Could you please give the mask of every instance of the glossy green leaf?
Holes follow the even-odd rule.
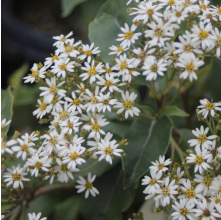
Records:
[[[167,106],[163,108],[159,111],[159,115],[161,116],[165,114],[166,114],[170,116],[186,117],[187,117],[190,115],[176,106]]]
[[[94,186],[99,190],[99,194],[95,197],[89,196],[89,199],[83,199],[82,203],[81,210],[84,220],[122,220],[122,211],[127,209],[133,201],[134,197],[134,186],[130,187],[124,190],[123,185],[123,172],[121,166],[116,166],[116,167],[99,178],[95,179]]]
[[[163,115],[160,119],[156,121],[138,120],[133,123],[129,131],[125,136],[128,142],[128,146],[125,147],[125,151],[126,155],[122,158],[123,164],[123,168],[125,172],[125,184],[124,182],[126,188],[132,185],[143,175],[148,172],[151,161],[158,160],[160,155],[164,155],[166,153],[170,139],[172,127],[173,127],[173,122],[167,115]]]
[[[110,52],[109,46],[116,45],[116,40],[118,33],[119,35],[120,26],[117,21],[113,16],[106,14],[101,14],[103,15],[99,17],[94,19],[89,25],[89,40],[94,43],[96,48],[98,46],[101,51],[100,55],[103,61],[106,62],[112,63],[112,57],[114,57],[107,54]]]
[[[56,203],[55,210],[55,216],[54,220],[59,220],[63,219],[68,220],[76,220],[78,215],[81,202],[81,197],[80,195],[78,196],[73,196],[57,204]]]
[[[62,14],[63,17],[66,17],[71,14],[71,13],[77,5],[78,5],[88,0],[61,0],[61,4]]]
[[[1,90],[1,116],[2,120],[6,118],[7,122],[8,121],[12,119],[13,112],[12,108],[13,110],[13,96],[11,91],[11,87],[9,87],[5,90]],[[6,132],[8,131],[9,127],[10,126],[6,126],[5,131]]]
[[[16,101],[17,94],[22,83],[22,80],[25,75],[28,71],[29,66],[28,63],[25,62],[21,67],[13,72],[10,76],[8,80],[8,85],[9,85],[13,88],[12,93],[15,98]]]

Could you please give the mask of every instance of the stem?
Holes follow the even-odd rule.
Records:
[[[78,174],[86,172],[92,168],[100,162],[101,161],[97,161],[95,162],[88,167],[80,171],[75,173],[76,174]]]

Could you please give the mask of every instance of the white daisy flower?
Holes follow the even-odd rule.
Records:
[[[134,33],[137,27],[137,26],[133,24],[130,29],[128,25],[128,24],[125,23],[124,26],[126,27],[122,27],[120,28],[123,33],[124,34],[118,34],[118,35],[120,38],[115,39],[118,41],[122,41],[120,45],[121,46],[125,46],[130,47],[132,43],[133,45],[137,39],[138,41],[138,37],[143,34],[139,32],[140,33]]]
[[[70,40],[68,38],[73,35],[73,32],[72,31],[67,35],[66,36],[62,35],[53,37],[53,39],[57,40],[58,41],[54,43],[53,46],[57,46],[58,47],[68,43]]]
[[[196,146],[194,147],[199,148],[201,145],[203,150],[209,148],[209,146],[213,144],[212,139],[213,141],[216,137],[217,139],[217,135],[206,136],[209,131],[209,128],[208,127],[204,129],[203,125],[201,125],[200,129],[200,131],[197,127],[196,130],[192,130],[192,133],[198,138],[196,139],[192,139],[187,142],[189,143],[191,147]]]
[[[149,169],[153,172],[158,173],[158,172],[162,174],[162,173],[167,171],[169,169],[165,166],[168,166],[172,161],[169,159],[165,160],[165,156],[163,155],[164,156],[159,156],[159,161],[154,162],[150,162],[154,165],[152,166],[150,166]]]
[[[193,13],[191,12],[199,13],[199,9],[198,5],[197,5],[193,3],[198,3],[198,0],[181,0],[182,6],[183,6],[185,11],[188,12]]]
[[[161,14],[163,13],[158,12],[162,7],[163,6],[158,4],[154,4],[154,2],[150,1],[145,1],[138,5],[138,8],[132,8],[133,12],[129,14],[132,15],[136,15],[133,20],[133,21],[137,21],[141,20],[144,24],[148,22],[151,19],[157,20],[164,15]]]
[[[201,100],[200,101],[201,105],[196,108],[200,108],[201,109],[198,113],[198,114],[202,114],[204,117],[206,119],[210,112],[210,114],[213,118],[215,115],[215,111],[221,111],[221,103],[213,103],[212,101],[210,102],[205,98]]]
[[[72,131],[77,132],[79,131],[79,127],[82,123],[83,122],[79,122],[79,118],[71,118],[67,121],[64,121],[60,122],[61,129],[61,133],[69,133],[70,135],[74,132]]]
[[[180,43],[176,42],[174,42],[174,46],[176,47],[176,51],[175,49],[174,54],[181,54],[181,57],[185,56],[185,57],[190,55],[192,56],[196,55],[193,53],[199,54],[203,54],[203,51],[197,48],[199,46],[200,42],[195,40],[191,38],[191,34],[187,31],[186,32],[185,38],[181,36],[179,36]]]
[[[215,194],[215,195],[210,197],[211,203],[212,204],[216,207],[217,211],[219,208],[221,211],[221,193],[219,193]],[[221,212],[220,213],[221,215]]]
[[[82,103],[81,105],[82,99],[83,98],[79,97],[76,96],[74,90],[71,94],[73,99],[69,98],[70,97],[65,97],[65,100],[69,102],[68,109],[69,110],[73,112],[76,110],[80,113],[82,113],[83,108],[84,110],[84,106]]]
[[[175,180],[170,181],[169,177],[166,177],[164,181],[164,185],[160,188],[155,190],[155,193],[158,194],[154,199],[156,202],[160,201],[161,205],[164,207],[170,204],[170,198],[174,200],[176,200],[175,199],[174,195],[178,194],[177,190],[176,190],[178,187],[178,185],[175,185]]]
[[[105,91],[108,87],[108,89],[112,94],[115,91],[119,91],[119,88],[117,87],[118,85],[116,84],[120,81],[119,79],[115,79],[113,75],[108,75],[110,74],[106,73],[105,78],[99,77],[101,76],[97,77],[99,81],[95,82],[99,85],[102,86],[101,92]]]
[[[146,80],[150,81],[152,80],[156,80],[157,78],[157,74],[161,75],[159,76],[164,76],[164,72],[167,71],[167,64],[164,59],[160,59],[158,62],[155,58],[151,57],[148,57],[145,61],[143,66],[142,69],[144,69],[143,75],[147,75],[146,78]]]
[[[62,111],[62,106],[64,105],[64,101],[62,99],[64,98],[61,96],[54,96],[52,100],[49,104],[50,107],[52,112],[58,112]],[[65,94],[64,95],[65,97]]]
[[[95,112],[95,111],[98,106],[99,100],[98,96],[99,98],[99,88],[100,87],[96,86],[94,93],[93,93],[87,89],[86,92],[87,95],[84,95],[83,98],[89,102],[85,104],[84,107],[87,112],[91,111],[94,112]]]
[[[7,141],[2,138],[1,139],[1,154],[3,154],[7,152],[7,153],[12,154],[13,154],[13,152],[9,147],[15,144],[17,144],[17,141],[13,140]]]
[[[75,91],[75,92],[81,94],[79,95],[83,95],[85,92],[86,91],[85,86],[83,83],[80,83],[80,85],[77,84],[77,87],[80,89],[76,90]]]
[[[176,176],[177,176],[175,180],[177,184],[180,183],[178,184],[182,184],[182,182],[186,179],[181,177],[183,176],[185,172],[180,170],[182,169],[179,167],[178,167],[176,172]]]
[[[215,209],[213,204],[211,203],[207,203],[206,199],[205,198],[200,202],[198,202],[198,206],[196,210],[195,208],[195,215],[196,217],[200,216],[201,220],[213,220],[217,219],[221,217],[221,215],[217,213]]]
[[[194,171],[196,174],[198,170],[201,175],[203,171],[208,169],[209,167],[210,169],[210,165],[204,161],[207,159],[209,159],[207,158],[211,156],[208,154],[206,149],[202,151],[201,151],[199,146],[198,146],[195,148],[196,154],[192,154],[192,153],[185,159],[187,159],[187,163],[194,163],[195,166]]]
[[[20,168],[20,165],[19,165],[16,167],[12,166],[12,169],[7,168],[7,172],[8,171],[4,176],[4,182],[8,182],[6,186],[14,185],[13,186],[14,189],[19,188],[19,185],[22,189],[24,188],[23,183],[23,181],[30,181],[30,179],[23,177],[27,175],[28,174],[24,172],[24,168]]]
[[[150,170],[151,177],[147,176],[143,176],[145,177],[142,180],[142,184],[140,185],[148,185],[143,192],[145,194],[150,194],[155,193],[156,189],[159,189],[160,187],[160,183],[162,183],[161,179],[162,175],[162,173],[158,172],[158,173],[151,171]]]
[[[221,175],[217,175],[219,176],[216,176],[213,180],[212,184],[210,188],[212,191],[212,192],[216,193],[220,193],[221,185]]]
[[[119,46],[118,44],[117,46],[113,45],[110,47],[108,48],[114,52],[110,52],[109,55],[117,54],[117,56],[120,56],[121,54],[129,49],[130,48],[125,45]]]
[[[219,21],[221,21],[221,7],[217,5],[217,7],[213,5],[211,6],[212,8],[212,10],[214,14],[218,17]]]
[[[203,50],[207,49],[206,48],[206,47],[210,47],[214,46],[216,38],[210,34],[210,32],[212,29],[213,28],[211,24],[210,23],[208,24],[204,27],[204,25],[202,21],[199,22],[199,27],[196,25],[195,24],[191,30],[192,32],[191,37],[192,37],[194,41],[200,41]]]
[[[28,213],[28,217],[29,219],[27,220],[45,220],[48,218],[46,217],[40,219],[41,215],[41,213],[38,213],[37,215],[34,213]]]
[[[48,180],[50,177],[50,182],[49,180],[50,184],[53,184],[54,179],[56,175],[56,173],[55,173],[53,168],[49,169],[49,170],[46,174],[45,178],[43,179]]]
[[[144,31],[145,35],[145,37],[150,38],[152,39],[148,41],[147,45],[154,46],[158,45],[159,47],[163,47],[166,41],[170,40],[170,38],[174,36],[173,26],[172,28],[171,23],[171,22],[164,23],[162,19],[159,19],[155,22],[151,21],[153,22],[147,24],[150,29],[151,30],[148,30]]]
[[[177,5],[180,5],[180,0],[160,0],[161,4],[159,5],[166,6],[166,10],[165,8],[166,11],[170,9],[174,9]]]
[[[91,46],[82,44],[83,52],[85,54],[78,56],[78,59],[83,60],[86,58],[87,58],[87,62],[90,63],[91,61],[92,55],[95,55],[100,53],[101,51],[97,49],[100,47],[97,47],[93,49],[94,45],[94,43],[92,43]]]
[[[46,58],[45,63],[44,61],[44,65],[47,67],[45,68],[49,68],[53,63],[54,65],[55,60],[59,61],[58,60],[60,59],[59,55],[59,51],[57,50],[55,53],[55,55],[51,54],[51,57]]]
[[[61,77],[65,78],[66,76],[66,71],[70,72],[74,72],[74,67],[75,61],[68,62],[70,61],[70,58],[65,58],[63,59],[55,60],[55,64],[56,65],[52,66],[52,73],[57,74],[57,77],[63,76]]]
[[[74,44],[74,39],[70,39],[68,43],[69,44],[65,44],[59,47],[59,52],[61,53],[60,57],[62,57],[67,58],[68,56],[73,57],[77,57],[78,53],[79,55],[80,53],[79,51],[75,49],[77,45],[78,46],[80,43],[81,45],[81,41],[79,41]]]
[[[37,177],[40,169],[41,169],[46,172],[48,171],[48,166],[49,168],[51,166],[50,162],[51,164],[52,159],[46,157],[40,158],[39,158],[38,154],[33,155],[31,158],[30,157],[27,161],[25,165],[26,167],[27,165],[27,170],[30,170],[30,172],[33,177],[34,174],[36,178]]]
[[[51,107],[53,107],[49,105],[43,101],[39,99],[37,100],[39,101],[37,101],[39,105],[37,105],[38,109],[36,109],[33,113],[34,116],[35,114],[37,119],[40,118],[40,119],[45,115],[51,111]]]
[[[198,200],[196,199],[202,199],[204,198],[201,193],[201,189],[199,188],[194,188],[191,184],[190,180],[188,178],[187,180],[182,182],[183,186],[181,187],[183,191],[183,195],[178,196],[179,199],[185,199],[189,202],[191,203],[189,204],[194,204],[194,205],[198,203]]]
[[[134,68],[133,64],[132,63],[134,60],[134,58],[130,59],[127,58],[126,54],[124,54],[120,56],[119,59],[117,57],[115,60],[117,64],[111,69],[119,71],[117,74],[114,75],[121,76],[119,75],[129,74],[129,70],[130,68]]]
[[[172,218],[172,220],[178,219],[180,220],[184,220],[188,219],[190,220],[194,220],[194,216],[193,215],[194,209],[193,209],[195,205],[196,204],[191,204],[191,202],[185,199],[181,199],[181,200],[178,201],[180,202],[174,201],[174,205],[172,205],[172,206],[175,211],[171,214]]]
[[[32,73],[25,77],[22,79],[25,79],[24,83],[28,83],[28,82],[32,83],[38,78],[45,78],[46,68],[44,66],[40,69],[38,69],[36,62],[31,69]]]
[[[31,146],[34,146],[35,144],[31,142],[28,141],[28,139],[23,140],[19,138],[18,137],[17,142],[20,144],[17,146],[13,146],[12,149],[14,152],[18,152],[17,153],[16,157],[18,158],[20,157],[23,159],[21,160],[26,160],[28,152],[29,154],[33,154],[37,151]]]
[[[196,174],[195,173],[195,177],[194,181],[199,184],[196,186],[196,190],[198,190],[198,192],[202,192],[203,196],[209,196],[211,194],[210,187],[212,184],[213,178],[208,176],[209,177],[204,177],[200,175]]]
[[[213,21],[218,21],[214,12],[212,12],[210,8],[205,8],[207,9],[202,11],[203,14],[198,16],[199,17],[201,21],[203,21],[204,24],[209,23],[211,23]]]
[[[194,80],[192,79],[197,79],[196,71],[198,70],[200,66],[204,65],[204,62],[193,56],[189,56],[191,55],[187,56],[184,56],[180,57],[179,62],[176,64],[177,66],[185,69],[181,74],[180,77],[181,79],[185,79],[189,77],[190,81]]]
[[[81,67],[82,70],[87,71],[85,72],[79,76],[82,77],[82,81],[84,81],[88,79],[89,78],[91,84],[96,81],[96,78],[98,78],[98,75],[106,71],[102,68],[103,66],[103,64],[101,62],[97,65],[95,67],[95,62],[96,61],[92,60],[91,65],[87,62],[84,63],[86,67]]]
[[[89,171],[87,178],[87,179],[82,178],[84,177],[79,176],[79,179],[81,180],[77,180],[78,185],[75,187],[78,189],[77,193],[80,193],[86,190],[85,197],[86,199],[87,197],[88,199],[89,193],[93,196],[95,197],[97,193],[98,194],[99,194],[98,190],[93,186],[93,183],[96,177],[96,175],[95,175],[92,177],[90,172]]]
[[[63,97],[64,96],[65,96],[66,91],[62,89],[60,89],[58,88],[66,82],[64,81],[63,81],[57,85],[56,84],[56,77],[52,77],[51,80],[50,80],[46,78],[46,82],[48,86],[49,87],[39,87],[39,89],[45,91],[41,93],[40,96],[44,96],[44,101],[47,103],[51,103],[53,99],[56,94]]]
[[[81,146],[82,145],[70,145],[70,150],[68,150],[68,154],[67,156],[63,158],[63,163],[66,163],[68,166],[67,167],[69,170],[72,166],[72,169],[75,169],[77,165],[82,165],[80,164],[87,162],[82,158],[80,157],[82,153],[83,154],[85,152],[86,148]]]
[[[4,130],[6,126],[10,124],[11,122],[11,120],[7,121],[6,122],[6,118],[4,118],[1,122],[1,130]]]
[[[24,140],[28,139],[26,140],[28,140],[28,143],[33,143],[34,145],[33,141],[35,141],[39,139],[37,136],[38,136],[38,134],[34,132],[33,131],[30,135],[27,133],[26,133],[20,137]]]
[[[214,45],[216,49],[216,55],[217,57],[221,57],[221,31],[220,33],[218,28],[214,28],[216,29],[214,31],[212,28],[211,33],[215,40],[215,45]]]
[[[110,92],[109,92],[105,95],[104,96],[101,92],[99,95],[98,99],[100,103],[98,103],[97,108],[99,112],[103,111],[104,112],[107,110],[111,112],[111,108],[110,105],[114,105],[117,101],[117,99],[111,99]]]
[[[88,137],[89,138],[96,136],[100,139],[100,134],[105,135],[105,132],[100,128],[104,126],[105,126],[110,123],[106,121],[106,119],[101,118],[103,117],[98,117],[97,120],[94,120],[94,118],[91,118],[91,123],[89,125],[87,124],[82,127],[86,129],[86,130],[91,131]]]
[[[176,5],[175,6],[172,10],[171,15],[171,19],[172,19],[178,23],[180,26],[181,22],[183,22],[188,16],[187,10],[186,12],[183,7],[181,6],[183,5],[178,5],[180,4]]]
[[[116,106],[115,104],[114,108],[118,108],[117,114],[119,114],[125,111],[125,118],[129,118],[128,117],[130,114],[132,118],[135,114],[135,116],[139,116],[140,110],[137,108],[133,106],[134,102],[135,98],[136,99],[137,96],[133,91],[130,95],[128,91],[126,91],[125,95],[122,91],[121,95],[123,100],[120,101],[122,102],[116,102]]]
[[[116,140],[110,141],[106,140],[106,141],[102,139],[100,144],[99,142],[98,145],[98,151],[95,153],[98,155],[100,155],[99,159],[97,160],[102,161],[100,160],[104,159],[111,164],[112,164],[112,157],[115,156],[121,157],[121,155],[120,153],[124,151],[122,149],[118,149],[118,145]]]

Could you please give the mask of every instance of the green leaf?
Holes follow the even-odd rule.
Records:
[[[159,111],[159,115],[161,116],[165,114],[169,115],[170,116],[186,117],[187,117],[190,115],[188,114],[176,106],[167,106],[163,108]]]
[[[55,209],[55,216],[54,220],[60,220],[65,218],[65,220],[76,220],[78,215],[81,202],[81,196],[73,196],[65,200],[60,203],[56,204]]]
[[[124,182],[126,188],[132,185],[143,175],[148,172],[150,166],[152,161],[158,160],[160,155],[164,155],[166,152],[170,141],[171,131],[173,126],[173,122],[168,116],[164,115],[157,121],[138,120],[133,123],[129,131],[125,136],[128,142],[128,146],[124,148],[126,155],[122,158],[123,164],[123,168],[125,172],[125,184]]]
[[[71,13],[77,5],[78,5],[88,0],[63,0],[61,1],[62,17],[66,17],[71,14]]]
[[[160,100],[162,96],[160,93],[155,92],[153,88],[151,87],[150,91],[149,92],[149,97],[150,97]]]
[[[12,119],[13,112],[12,108],[13,110],[13,96],[11,92],[11,88],[10,86],[5,90],[1,90],[1,118],[2,120],[6,118],[6,121],[8,121]],[[7,132],[9,128],[9,127],[8,125],[5,129],[6,134]]]
[[[139,105],[138,109],[139,108],[141,111],[142,109],[142,112],[149,114],[151,116],[155,116],[156,114],[155,110],[149,106],[145,105]]]
[[[24,76],[27,72],[29,67],[29,65],[26,61],[21,67],[13,72],[10,76],[8,80],[8,85],[10,85],[13,89],[12,93],[16,101],[16,97],[22,82],[22,80]]]
[[[126,210],[132,203],[134,198],[134,187],[130,187],[125,190],[123,188],[123,172],[120,166],[116,166],[116,167],[99,178],[95,179],[94,186],[99,190],[99,194],[95,197],[89,196],[89,199],[83,199],[82,203],[81,210],[84,220],[122,220],[122,211]]]
[[[102,16],[98,18],[97,18],[89,24],[89,38],[90,42],[94,42],[96,48],[98,46],[101,51],[100,55],[103,61],[106,62],[112,63],[112,57],[114,56],[107,55],[110,51],[109,47],[116,44],[116,40],[117,36],[119,33],[120,27],[117,21],[113,16],[106,14],[102,14]]]

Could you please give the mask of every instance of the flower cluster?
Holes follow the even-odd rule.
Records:
[[[219,30],[221,20],[220,7],[210,6],[210,1],[206,0],[146,0],[142,1],[134,1],[136,7],[126,9],[130,15],[134,16],[132,27],[125,23],[125,27],[121,27],[122,32],[116,40],[120,42],[120,45],[114,45],[109,48],[113,51],[109,55],[116,54],[118,58],[115,58],[116,64],[113,68],[119,72],[115,75],[122,78],[123,82],[131,83],[141,72],[145,76],[147,81],[152,81],[157,79],[158,75],[162,76],[167,75],[171,78],[171,70],[175,71],[172,75],[177,75],[181,79],[185,79],[189,78],[190,81],[197,78],[197,70],[204,65],[204,57],[209,56],[213,56],[219,59],[221,55],[221,33]],[[127,2],[130,4],[131,0]],[[125,52],[129,50],[128,54]],[[141,71],[136,70],[141,69]]]
[[[151,167],[150,165],[150,176],[145,176],[142,180],[142,185],[147,185],[144,191],[147,195],[145,199],[149,199],[154,197],[156,207],[155,212],[164,212],[168,215],[172,216],[172,219],[197,219],[212,219],[217,219],[221,218],[221,171],[220,167],[221,163],[221,147],[217,142],[221,139],[217,135],[217,131],[220,130],[220,122],[219,115],[212,111],[221,109],[215,109],[215,106],[219,106],[220,103],[214,103],[210,102],[206,99],[200,101],[202,105],[198,108],[202,108],[198,113],[199,119],[202,119],[208,125],[205,129],[203,125],[198,129],[191,131],[196,138],[188,141],[190,147],[187,151],[188,155],[182,152],[177,151],[183,161],[183,166],[186,171],[182,171],[181,166],[177,163],[172,164],[173,158],[171,162],[170,158],[166,160],[164,156],[160,156],[159,161],[153,162]],[[210,108],[211,114],[208,115],[207,108],[203,109],[203,105],[213,105],[214,109]],[[171,142],[171,147],[176,149],[177,143],[173,138]],[[194,167],[194,175],[189,175],[189,171],[192,164]],[[207,135],[210,131],[213,135]],[[209,117],[208,119],[205,119],[205,115]],[[187,158],[182,158],[184,155]]]
[[[15,189],[20,188],[24,188],[24,181],[30,181],[26,177],[29,172],[31,176],[40,177],[46,180],[50,179],[50,185],[56,179],[60,182],[67,182],[74,179],[74,174],[79,173],[87,173],[83,176],[80,176],[76,187],[79,193],[86,190],[85,198],[90,194],[94,196],[99,193],[97,189],[92,184],[96,177],[88,173],[88,169],[81,169],[81,165],[86,163],[89,160],[95,160],[94,167],[98,161],[105,160],[112,165],[113,158],[124,156],[123,144],[115,140],[110,132],[106,132],[102,129],[109,123],[105,117],[105,112],[116,111],[121,120],[135,115],[138,116],[140,112],[138,108],[134,107],[134,101],[137,95],[133,92],[129,93],[127,85],[116,78],[116,72],[110,66],[99,61],[100,57],[99,55],[100,51],[98,47],[95,48],[93,43],[90,45],[84,45],[81,41],[76,42],[72,37],[72,32],[65,36],[63,35],[54,37],[56,49],[53,56],[46,59],[44,64],[34,64],[31,69],[31,73],[24,77],[26,83],[39,83],[41,92],[38,101],[37,109],[33,113],[39,121],[40,125],[44,123],[48,124],[48,130],[43,134],[37,131],[30,134],[26,133],[23,135],[17,132],[10,141],[7,141],[7,136],[5,130],[9,123],[4,119],[1,124],[2,132],[2,155],[6,159],[12,155],[12,157],[20,158],[25,162],[23,167],[18,166],[11,169],[7,168],[7,172],[4,175],[4,180],[7,184],[6,187],[12,186]]]

